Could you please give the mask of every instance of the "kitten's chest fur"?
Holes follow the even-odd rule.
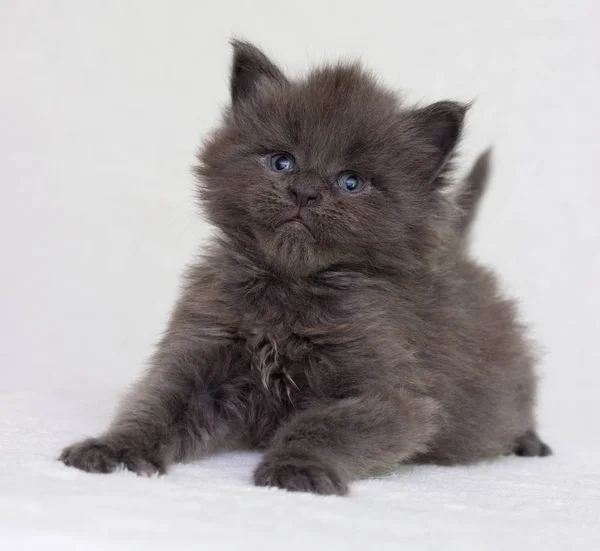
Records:
[[[257,383],[266,391],[273,394],[278,398],[286,398],[291,401],[296,401],[299,392],[305,392],[310,387],[307,372],[310,367],[309,354],[310,345],[290,328],[285,326],[274,327],[261,324],[254,324],[240,327],[240,335],[244,341],[249,360],[250,373],[257,379]]]
[[[356,378],[348,376],[353,369],[352,350],[365,343],[359,329],[369,314],[359,307],[357,299],[348,289],[340,288],[340,284],[315,280],[299,282],[293,282],[264,277],[251,279],[244,284],[242,292],[231,293],[231,297],[236,297],[236,337],[242,342],[248,357],[250,374],[261,388],[276,397],[297,404],[313,398],[332,398],[347,394]]]
[[[304,394],[310,389],[319,390],[314,380],[315,370],[332,351],[324,342],[319,343],[318,335],[327,330],[325,326],[326,311],[333,306],[332,301],[327,304],[317,304],[313,302],[307,289],[291,288],[280,282],[266,281],[254,281],[238,310],[237,335],[242,341],[248,355],[250,371],[262,388],[280,398],[296,401],[299,394]]]

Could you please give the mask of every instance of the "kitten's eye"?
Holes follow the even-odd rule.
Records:
[[[295,159],[291,154],[287,153],[278,153],[271,156],[269,160],[270,167],[275,171],[280,172],[290,172],[294,170],[295,166]]]
[[[355,193],[360,192],[364,188],[365,184],[364,180],[360,177],[354,173],[350,172],[344,172],[338,176],[337,183],[341,190],[347,193]]]

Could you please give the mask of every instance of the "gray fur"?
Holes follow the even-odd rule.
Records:
[[[459,217],[457,221],[458,231],[461,236],[467,238],[474,221],[477,214],[479,204],[489,182],[491,158],[492,151],[490,147],[478,157],[471,170],[465,178],[461,185],[454,193],[453,200],[459,210]]]
[[[462,239],[483,189],[480,184],[467,202],[444,193],[451,182],[452,156],[460,138],[466,106],[447,101],[422,108],[408,107],[356,64],[342,64],[318,68],[301,80],[291,81],[261,52],[248,43],[235,42],[231,108],[226,111],[223,124],[208,138],[198,157],[199,196],[208,219],[221,231],[203,258],[188,270],[183,291],[146,374],[123,403],[107,433],[64,449],[60,459],[66,464],[91,472],[110,472],[121,466],[140,474],[164,473],[169,465],[235,445],[266,450],[253,479],[257,485],[328,494],[346,494],[350,480],[386,472],[403,462],[466,463],[506,454],[545,455],[550,451],[535,435],[534,408],[535,394],[534,353],[517,316],[515,303],[502,295],[492,272],[472,260]],[[338,173],[349,169],[359,173],[368,184],[353,196],[335,186]],[[284,151],[295,155],[295,171],[281,174],[270,169],[269,154]]]

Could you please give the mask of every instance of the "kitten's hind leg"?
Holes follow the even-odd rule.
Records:
[[[205,346],[192,349],[167,337],[167,341],[163,341],[153,361],[153,366],[126,400],[111,427],[104,435],[84,440],[64,449],[59,458],[64,464],[89,472],[108,473],[122,467],[141,475],[163,474],[170,463],[189,459],[200,453],[205,453],[225,443],[235,435],[242,414],[239,394],[232,379],[231,371],[240,360],[239,352],[230,345]]]
[[[516,439],[513,450],[514,454],[518,456],[529,457],[544,457],[552,454],[551,448],[540,439],[535,430],[531,429],[517,439]]]
[[[348,492],[348,481],[389,471],[411,457],[426,450],[429,441],[437,429],[436,420],[438,409],[437,403],[431,398],[416,396],[409,392],[383,390],[359,397],[342,399],[332,403],[312,407],[298,414],[280,428],[254,475],[255,484],[261,486],[275,486],[286,490],[343,495]]]

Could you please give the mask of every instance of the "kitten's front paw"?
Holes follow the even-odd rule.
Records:
[[[348,486],[345,480],[337,473],[335,469],[310,456],[286,455],[282,456],[265,457],[254,473],[254,483],[259,486],[273,486],[290,491],[310,492],[325,495],[344,495],[348,493]]]
[[[110,446],[104,443],[99,439],[91,438],[65,448],[62,452],[58,459],[66,465],[74,467],[88,472],[107,473],[113,472],[119,465],[119,461],[116,451]]]
[[[131,471],[143,476],[150,476],[154,474],[165,474],[164,462],[147,452],[123,446],[117,446],[109,441],[99,438],[91,438],[75,444],[64,449],[59,458],[65,465],[74,467],[88,472],[99,473],[110,473],[122,466]]]

